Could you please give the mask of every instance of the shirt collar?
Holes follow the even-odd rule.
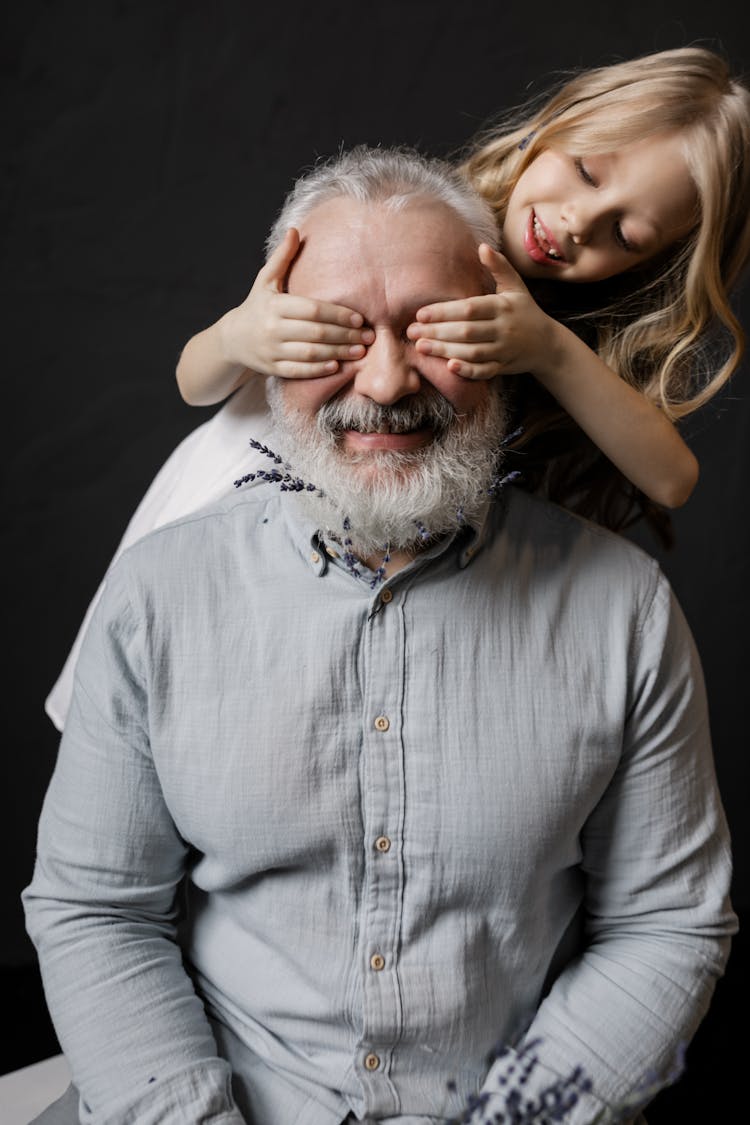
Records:
[[[494,503],[488,499],[484,504],[476,519],[467,523],[465,527],[463,540],[458,558],[458,564],[461,569],[465,568],[481,550],[487,539],[491,511]]]
[[[319,577],[324,576],[332,562],[338,565],[344,552],[341,544],[331,537],[327,537],[309,516],[301,512],[293,502],[293,498],[279,495],[278,499],[294,545],[304,562]],[[423,563],[441,556],[453,549],[457,551],[457,565],[463,570],[481,550],[487,539],[493,503],[489,498],[484,503],[475,517],[415,557],[414,563]]]

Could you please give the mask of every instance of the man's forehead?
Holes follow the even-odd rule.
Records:
[[[484,291],[483,271],[478,260],[476,240],[468,225],[448,206],[436,200],[418,199],[394,210],[381,203],[366,204],[347,198],[337,198],[320,204],[299,225],[302,247],[289,276],[289,291],[345,304],[369,291],[374,296],[379,287],[384,287],[404,301],[410,292],[416,304],[442,299],[472,295]]]

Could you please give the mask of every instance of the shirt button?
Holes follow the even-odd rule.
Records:
[[[310,556],[310,560],[313,564],[317,565],[320,561],[321,557],[317,551],[313,551]]]
[[[391,602],[393,598],[393,594],[390,589],[386,588],[382,592],[380,596],[382,603],[387,604]]]
[[[380,1059],[376,1054],[371,1052],[365,1056],[364,1063],[365,1068],[370,1071],[374,1071],[378,1069],[380,1065]]]
[[[375,971],[381,971],[385,966],[385,958],[381,954],[377,953],[371,956],[370,963],[371,968]]]
[[[381,835],[375,840],[375,848],[382,853],[385,853],[389,851],[391,846],[391,841],[387,836]]]
[[[383,715],[379,715],[374,722],[375,729],[380,732],[384,732],[388,730],[390,725],[389,719]]]

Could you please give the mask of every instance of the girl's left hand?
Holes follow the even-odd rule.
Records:
[[[498,375],[541,372],[549,362],[555,324],[535,302],[521,278],[505,257],[483,243],[478,252],[481,263],[495,279],[496,293],[428,305],[418,309],[415,322],[409,325],[407,333],[420,353],[445,357],[450,372],[468,379],[488,379]]]

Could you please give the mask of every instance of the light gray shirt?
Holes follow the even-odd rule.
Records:
[[[686,623],[658,566],[637,547],[514,489],[489,509],[483,524],[437,546],[376,590],[349,572],[297,513],[293,497],[262,484],[155,532],[125,552],[112,571],[82,648],[71,709],[41,819],[36,870],[23,898],[55,1025],[81,1095],[81,1120],[94,1123],[337,1125],[349,1115],[400,1125],[447,1121],[484,1085],[497,1112],[508,1097],[497,1082],[513,1055],[487,1066],[492,1048],[539,1039],[529,1096],[581,1065],[594,1084],[567,1119],[577,1125],[606,1121],[648,1073],[668,1068],[705,1011],[736,925],[728,900],[730,861],[725,821],[716,787],[700,666]]]

